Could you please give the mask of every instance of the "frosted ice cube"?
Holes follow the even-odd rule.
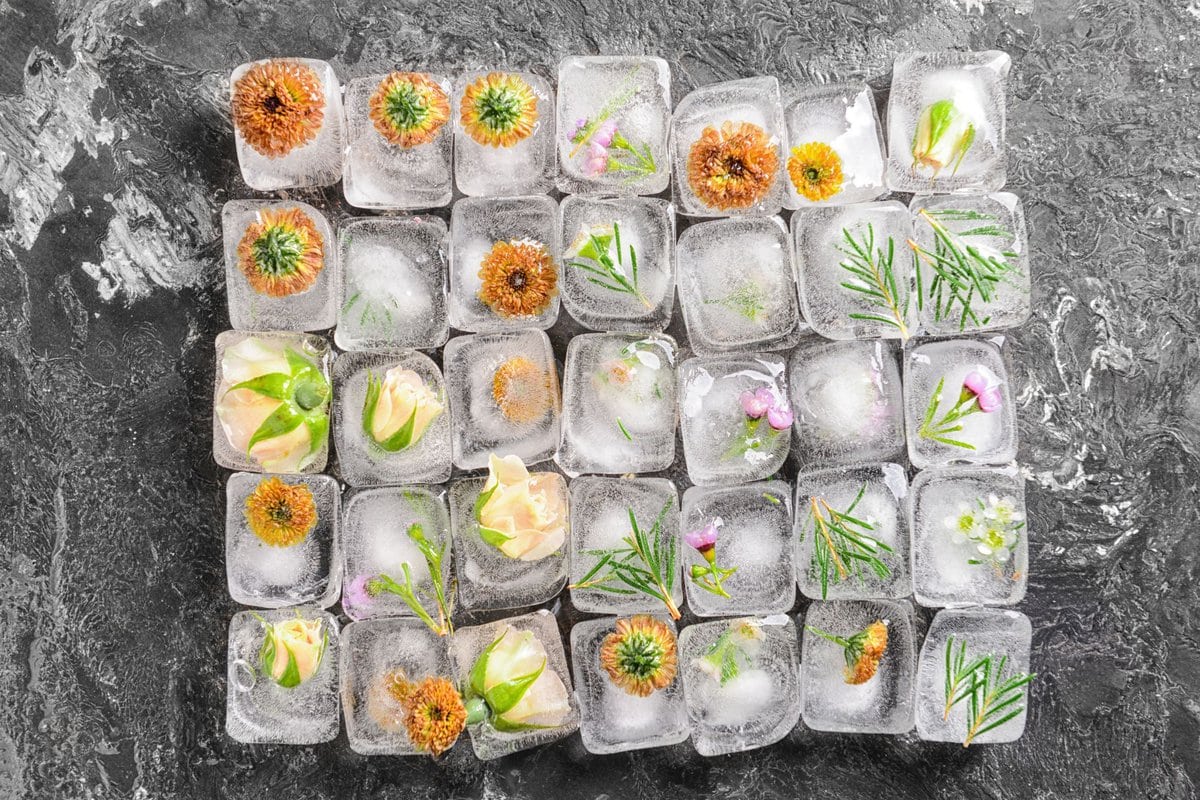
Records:
[[[520,456],[527,465],[551,458],[558,444],[560,431],[560,399],[557,369],[549,338],[541,331],[524,331],[455,337],[446,346],[442,357],[453,422],[452,448],[454,464],[464,470],[486,467],[489,453]]]
[[[451,422],[442,375],[436,364],[422,353],[410,351],[343,353],[335,360],[333,368],[337,417],[334,433],[339,475],[349,484],[355,486],[407,483],[440,483],[449,479],[451,472]],[[372,380],[381,386],[380,393],[389,395],[376,400],[373,419],[387,439],[400,435],[406,429],[416,434],[418,424],[426,426],[420,436],[406,446],[394,451],[384,447],[364,427],[369,384]],[[390,376],[394,377],[394,386],[404,387],[395,404],[388,391]],[[414,407],[413,398],[419,384],[430,396]],[[410,418],[415,427],[406,428]]]
[[[797,551],[796,574],[800,590],[807,597],[815,599],[907,598],[912,592],[909,567],[910,541],[906,502],[908,487],[904,468],[894,462],[835,468],[800,474],[797,479],[795,506]],[[819,526],[814,515],[814,505],[822,520]],[[866,560],[874,557],[883,566]]]
[[[760,748],[781,740],[795,727],[800,718],[800,702],[798,648],[795,624],[787,616],[779,615],[761,619],[736,619],[694,624],[684,628],[679,638],[680,666],[694,745],[700,756],[712,756]]]
[[[222,223],[228,307],[232,328],[249,331],[270,330],[316,331],[328,329],[335,324],[338,304],[337,291],[340,278],[339,262],[333,230],[322,213],[312,206],[299,201],[232,200],[222,207]],[[263,269],[291,268],[293,264],[302,264],[289,277],[272,279]],[[279,251],[290,253],[296,249],[302,253],[293,260],[281,257]]]
[[[1002,188],[1006,180],[1005,127],[1006,78],[1012,63],[1009,55],[998,51],[913,53],[897,57],[894,63],[887,113],[888,151],[887,184],[896,192],[955,192],[969,190],[993,191]],[[933,135],[922,119],[931,108],[934,112]],[[955,111],[947,113],[947,106],[938,104],[950,104]],[[969,141],[965,149],[958,143]]]
[[[785,134],[779,84],[775,77],[754,77],[708,85],[692,91],[679,102],[674,113],[670,146],[673,163],[673,195],[681,213],[693,216],[771,215],[779,212],[785,193],[786,174],[783,141]],[[697,169],[692,169],[693,151],[696,155]]]
[[[931,624],[921,649],[917,678],[916,728],[920,738],[928,741],[963,742],[969,733],[969,701],[965,700],[954,705],[947,712],[946,677],[948,648],[952,665],[961,653],[964,657],[963,667],[991,655],[993,674],[998,671],[1000,658],[1004,658],[1003,679],[1030,673],[1031,623],[1025,615],[1015,611],[979,608],[938,611]],[[1029,702],[1028,686],[1021,688],[1021,699],[1006,709],[1006,713],[1019,710],[1015,717],[999,726],[972,739],[972,744],[1012,742],[1020,738],[1024,730]],[[1006,716],[1002,713],[979,725],[980,729]]]
[[[325,61],[303,58],[279,58],[241,64],[231,74],[230,85],[237,156],[243,179],[249,187],[260,191],[332,185],[342,178],[343,159],[344,124],[340,84],[331,66]],[[239,122],[238,109],[242,104],[251,118],[261,108],[274,115],[281,104],[276,94],[261,91],[262,85],[287,86],[290,79],[281,79],[281,68],[297,78],[299,89],[292,93],[293,104],[288,112],[297,113],[296,96],[319,109],[321,113],[310,115],[308,122],[317,125],[316,133],[298,146],[287,148],[288,139],[244,129]],[[239,94],[239,83],[253,69],[256,73],[243,86]]]
[[[536,194],[548,192],[553,188],[556,172],[554,109],[554,92],[549,82],[542,77],[526,72],[480,70],[466,73],[456,78],[454,93],[454,170],[456,183],[460,191],[469,196]],[[512,129],[507,126],[494,137],[488,135],[496,129],[486,123],[492,118],[485,114],[482,122],[478,122],[477,101],[497,91],[512,94],[520,105],[528,102],[530,108],[524,108]],[[527,131],[526,135],[512,142],[518,131]],[[473,123],[470,129],[464,126],[464,117]],[[482,138],[483,142],[476,139],[472,131]],[[469,98],[464,96],[468,90],[473,95]]]
[[[878,734],[901,734],[913,730],[917,657],[913,607],[909,602],[880,600],[846,601],[811,603],[805,618],[801,658],[802,667],[801,686],[804,722],[810,729],[822,731]],[[810,627],[847,640],[878,620],[887,625],[887,643],[874,675],[864,682],[855,684],[847,683],[847,649],[812,632]]]
[[[761,354],[731,354],[720,356],[696,357],[683,362],[678,372],[680,422],[687,472],[693,483],[700,485],[753,481],[771,476],[784,464],[790,445],[790,412],[784,376],[784,362],[776,356]],[[744,405],[757,392],[764,402],[769,398],[773,413],[751,418]]]
[[[336,480],[324,475],[297,476],[239,473],[231,475],[226,485],[225,563],[228,589],[232,598],[243,605],[276,608],[307,603],[328,607],[336,601],[340,589],[341,573],[337,550],[340,491]],[[296,500],[316,512],[310,530],[297,526],[303,538],[296,542],[269,543],[257,534],[251,524],[252,508],[272,507],[274,481],[299,488],[302,496]],[[274,530],[274,525],[265,529],[269,536]]]
[[[449,591],[452,554],[450,520],[443,491],[435,487],[411,486],[390,486],[352,491],[343,510],[341,534],[344,582],[342,601],[343,611],[352,619],[393,616],[415,616],[415,612],[396,594],[386,592],[366,598],[362,582],[385,574],[401,585],[405,585],[404,564],[408,568],[419,596],[426,600],[423,607],[436,621],[438,615],[434,587],[427,561],[408,533],[410,526],[419,525],[423,536],[442,552],[442,585]],[[448,603],[453,611],[453,597],[450,593]]]
[[[906,338],[916,332],[917,301],[913,284],[912,253],[907,243],[912,235],[911,219],[905,206],[895,200],[839,206],[812,207],[795,212],[792,222],[800,300],[805,319],[819,335],[832,339]]]
[[[677,673],[668,685],[645,696],[633,694],[615,684],[601,663],[601,650],[607,637],[615,631],[617,616],[579,622],[571,629],[571,650],[577,696],[581,714],[580,731],[584,746],[592,754],[605,754],[677,744],[688,738],[691,727],[684,698],[682,679]],[[655,615],[674,632],[676,627],[667,616]]]
[[[669,324],[673,310],[675,277],[674,242],[675,220],[673,206],[666,200],[640,197],[600,198],[573,195],[564,198],[560,206],[562,267],[561,283],[562,303],[573,318],[583,326],[597,330],[662,330]],[[596,251],[591,236],[608,249],[602,254]],[[607,255],[612,271],[603,265],[596,255]]]
[[[560,304],[558,288],[559,264],[557,205],[553,199],[543,196],[496,198],[464,198],[453,205],[450,226],[450,321],[453,328],[473,332],[491,332],[524,328],[548,329],[557,320]],[[484,261],[493,254],[487,274],[483,274]]]
[[[621,474],[631,472],[651,472],[666,469],[674,462],[676,409],[675,341],[664,334],[643,335],[598,333],[575,335],[568,346],[564,371],[562,438],[556,459],[568,475],[583,473]]]
[[[800,170],[813,163],[805,145],[824,145],[834,152],[841,174],[841,182],[826,189],[824,183],[801,180],[806,193],[799,192],[789,169],[785,174],[785,206],[793,209],[815,204],[835,204],[854,203],[875,200],[888,192],[884,184],[885,159],[882,132],[872,90],[860,83],[807,88],[786,98],[784,114],[787,128],[789,150],[785,157]]]
[[[382,209],[418,209],[445,206],[450,203],[453,190],[452,159],[453,127],[449,117],[449,99],[452,93],[450,80],[447,76],[422,73],[389,73],[354,79],[348,83],[345,92],[347,139],[343,188],[348,203],[359,208]],[[427,134],[400,136],[383,116],[378,124],[371,116],[371,98],[382,91],[381,98],[386,97],[385,81],[396,86],[420,86],[422,91],[444,102],[444,114],[428,141],[421,141]],[[438,117],[436,101],[431,107],[431,117]],[[390,80],[392,75],[398,76],[394,85]]]
[[[615,579],[603,584],[626,592],[620,593],[593,588],[577,588],[573,585],[582,581],[602,558],[594,552],[627,547],[623,540],[633,534],[628,514],[632,511],[640,529],[654,542],[651,532],[658,520],[661,539],[674,554],[675,567],[669,594],[677,609],[681,606],[684,594],[681,569],[679,500],[675,486],[670,480],[659,478],[627,478],[581,477],[570,482],[571,529],[570,553],[571,602],[578,610],[590,613],[623,614],[638,612],[662,612],[666,607],[662,601],[644,593],[632,590],[627,584]],[[608,570],[603,570],[592,577],[601,578]]]
[[[681,525],[684,535],[714,524],[718,530],[715,546],[715,567],[737,570],[723,580],[723,588],[730,597],[723,597],[703,587],[691,576],[710,565],[695,547],[684,547],[683,571],[688,604],[695,615],[705,617],[781,613],[790,610],[797,594],[794,566],[793,521],[790,488],[783,481],[769,481],[730,487],[691,487],[684,492]]]
[[[681,233],[677,248],[679,295],[691,345],[698,354],[713,354],[753,347],[772,350],[785,349],[794,345],[806,326],[800,318],[790,243],[786,228],[778,217],[719,219],[692,225]]]
[[[1024,215],[1019,198],[1011,193],[1000,192],[988,195],[916,196],[909,205],[913,215],[914,239],[924,252],[916,261],[921,279],[917,282],[923,294],[920,312],[922,332],[929,334],[950,334],[1015,327],[1024,323],[1031,314],[1031,279]],[[977,283],[988,293],[988,300],[983,300],[977,289],[969,294],[966,309],[943,275],[973,286]],[[956,252],[967,253],[966,269],[961,268]],[[944,233],[956,246],[950,247],[938,233]]]
[[[456,679],[460,685],[467,685],[473,667],[479,655],[509,627],[518,632],[531,631],[546,651],[545,672],[554,674],[565,688],[570,704],[570,710],[558,725],[514,732],[500,731],[487,721],[468,727],[475,753],[480,759],[487,760],[558,740],[575,731],[579,725],[578,704],[572,692],[572,681],[555,617],[546,610],[539,611],[483,625],[461,628],[451,637],[450,653]]]
[[[671,113],[669,65],[662,58],[637,56],[568,56],[559,63],[557,110],[557,142],[560,170],[557,187],[563,192],[623,194],[656,194],[666,189],[669,182],[669,158],[667,148]]]
[[[451,667],[447,650],[448,640],[433,633],[421,621],[414,619],[373,619],[349,623],[341,633],[341,700],[350,748],[361,755],[425,755],[410,741],[403,719],[403,709],[389,690],[389,683],[399,678],[415,684],[429,677],[451,678]]]
[[[455,554],[455,566],[458,583],[458,599],[465,610],[500,610],[528,608],[555,598],[566,584],[567,558],[565,547],[546,557],[529,561],[510,558],[482,538],[475,515],[475,506],[486,480],[482,478],[466,478],[451,484],[449,497]],[[562,522],[567,528],[567,539],[569,543],[569,505],[566,480],[556,473],[531,471],[531,475],[558,495],[565,511]]]
[[[788,358],[788,381],[792,407],[795,413],[795,442],[793,450],[802,464],[813,466],[853,463],[901,458],[905,451],[904,415],[898,348],[886,341],[845,340],[831,341],[814,337],[801,343]]]
[[[1017,604],[1025,596],[1028,568],[1028,539],[1023,481],[1015,467],[999,468],[935,468],[919,472],[913,483],[910,507],[913,541],[913,582],[917,601],[926,607]]]
[[[286,609],[238,612],[232,617],[229,630],[227,671],[226,732],[235,741],[253,744],[315,744],[336,739],[339,728],[338,655],[338,621],[333,615],[312,606]],[[261,659],[266,625],[297,619],[321,621],[321,635],[328,637],[320,662],[310,677],[290,688],[279,685],[264,669]]]
[[[400,348],[432,349],[444,345],[450,335],[447,308],[447,258],[448,238],[446,224],[437,217],[376,217],[351,220],[339,229],[339,244],[342,279],[335,340],[342,350],[362,350]]]
[[[908,448],[911,463],[919,469],[956,463],[1003,465],[1014,460],[1017,449],[1014,398],[1000,347],[991,341],[971,339],[956,339],[923,344],[907,352],[903,377]],[[963,386],[967,378],[987,385],[982,397],[992,411],[981,412],[979,403]],[[955,421],[944,419],[958,404],[960,411],[975,410]]]

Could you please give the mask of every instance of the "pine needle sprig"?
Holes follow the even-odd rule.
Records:
[[[588,274],[586,280],[605,289],[634,296],[647,308],[652,308],[651,302],[641,293],[639,286],[638,263],[636,249],[630,244],[628,248],[629,263],[628,278],[626,274],[624,253],[621,241],[619,223],[614,222],[612,226],[613,232],[611,238],[589,233],[588,245],[578,253],[596,264],[576,259],[569,260],[566,265],[582,270]],[[610,244],[615,246],[616,258],[609,254]]]
[[[810,498],[810,513],[813,523],[813,551],[811,568],[820,578],[822,599],[827,599],[829,584],[854,579],[861,580],[867,568],[882,580],[891,575],[891,569],[881,557],[882,553],[894,553],[893,548],[873,536],[874,524],[852,515],[864,495],[868,485],[864,481],[854,499],[844,511],[835,510],[824,498],[814,497]]]
[[[907,340],[911,335],[906,322],[909,304],[909,294],[906,287],[901,287],[897,280],[894,267],[895,243],[892,237],[888,237],[886,246],[877,247],[873,224],[867,223],[865,236],[859,239],[846,227],[842,231],[844,242],[836,247],[845,257],[838,265],[855,279],[842,282],[840,286],[862,296],[868,303],[881,309],[880,313],[850,313],[848,317],[858,320],[876,322],[894,327],[898,330],[902,340]]]
[[[677,541],[663,529],[663,521],[673,502],[668,499],[648,531],[640,525],[632,508],[627,509],[631,533],[623,539],[624,547],[588,550],[584,553],[598,558],[597,563],[579,580],[568,587],[574,589],[594,589],[620,595],[631,596],[641,593],[655,598],[664,603],[673,620],[680,619],[680,612],[673,599],[677,560]]]
[[[967,732],[963,742],[964,749],[981,736],[1005,724],[1025,711],[1026,688],[1036,677],[1035,673],[1006,674],[1008,656],[986,655],[970,661],[967,657],[967,644],[964,638],[959,641],[959,647],[955,650],[955,637],[951,636],[947,642],[945,657],[945,702],[944,719],[948,719],[952,709],[965,702],[967,714]]]

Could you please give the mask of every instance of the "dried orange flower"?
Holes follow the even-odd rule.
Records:
[[[542,418],[550,408],[552,397],[551,375],[526,357],[516,356],[502,363],[493,374],[493,399],[504,416],[512,422],[526,424]]]
[[[493,72],[479,78],[465,88],[460,106],[460,121],[465,131],[479,144],[494,147],[509,147],[533,134],[538,115],[536,95],[528,83],[517,75]]]
[[[720,210],[747,208],[762,200],[769,191],[778,169],[778,152],[763,128],[751,123],[725,121],[719,130],[711,126],[705,127],[700,137],[690,148],[687,164],[688,183],[699,199],[708,206]]]
[[[644,697],[671,684],[677,672],[676,635],[664,622],[650,615],[639,614],[629,618],[618,619],[614,631],[606,636],[601,646],[599,658],[601,665],[615,685],[632,695]]]
[[[888,644],[888,631],[887,624],[881,620],[876,620],[862,630],[846,638],[841,637],[807,625],[806,630],[842,647],[845,662],[844,679],[847,684],[858,685],[865,683],[875,676]]]
[[[383,79],[369,100],[369,114],[377,131],[388,141],[404,149],[432,141],[449,118],[450,108],[448,97],[439,84],[427,74],[408,72],[393,72]]]
[[[324,86],[314,69],[296,61],[273,60],[253,65],[233,86],[232,115],[237,129],[248,144],[258,153],[269,158],[285,156],[294,149],[311,141],[317,136],[323,121],[325,102]]]
[[[467,712],[459,692],[448,679],[440,677],[428,677],[416,686],[405,700],[404,724],[411,742],[417,747],[437,756],[452,746],[466,726]]]
[[[252,532],[267,545],[282,547],[292,546],[304,540],[314,527],[318,519],[316,504],[310,489],[305,483],[289,484],[276,477],[262,479],[245,501],[245,517]]]
[[[501,317],[535,316],[547,308],[556,292],[557,274],[552,260],[545,246],[538,241],[523,240],[519,241],[496,242],[482,261],[478,274],[482,282],[479,299]]]
[[[273,297],[285,297],[305,291],[315,283],[324,266],[323,238],[315,223],[303,210],[297,208],[265,209],[258,212],[256,221],[248,226],[237,247],[238,265],[255,292]]]
[[[834,149],[824,142],[808,142],[792,148],[787,163],[787,171],[794,187],[799,194],[809,200],[814,202],[827,199],[841,191],[843,179],[840,157]]]

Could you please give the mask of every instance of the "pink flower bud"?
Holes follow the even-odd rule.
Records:
[[[989,387],[977,395],[977,400],[980,410],[985,413],[990,413],[999,409],[1002,403],[1002,396],[999,387]]]
[[[786,405],[780,404],[769,409],[767,413],[769,425],[775,430],[780,431],[788,429],[793,423],[794,419],[793,412]]]
[[[715,521],[711,521],[702,528],[688,532],[684,537],[687,544],[703,554],[707,558],[709,553],[714,549],[719,532],[719,524]]]
[[[741,405],[745,413],[752,419],[758,419],[765,415],[775,402],[774,395],[765,387],[761,387],[754,392],[747,391],[743,392],[740,398]]]
[[[593,137],[593,141],[601,145],[602,147],[607,148],[612,142],[617,129],[616,123],[610,120],[602,124],[597,130]]]
[[[977,396],[983,393],[988,387],[988,382],[986,377],[978,371],[971,371],[963,378],[963,389]]]

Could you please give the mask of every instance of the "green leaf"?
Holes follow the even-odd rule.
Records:
[[[480,525],[478,527],[480,535],[484,542],[498,549],[512,538],[498,530]]]
[[[282,675],[275,681],[278,685],[284,688],[294,688],[300,684],[301,680],[295,655],[291,648],[285,644],[284,647],[287,653],[288,658],[288,662]]]
[[[525,731],[545,729],[551,729],[560,726],[537,725],[526,723],[514,723],[499,717],[495,717],[491,720],[491,724],[494,729],[501,732],[514,733]]]
[[[250,438],[246,448],[249,453],[257,443],[284,435],[289,433],[300,425],[304,418],[291,404],[285,402],[280,404],[263,422]]]
[[[310,454],[317,452],[321,447],[325,441],[329,427],[329,419],[327,414],[321,413],[316,414],[310,414],[304,417],[304,423],[308,429],[310,438]]]
[[[472,667],[469,679],[471,689],[478,695],[482,697],[484,696],[486,673],[488,660],[492,652],[504,637],[504,632],[499,636],[484,649],[477,658]]]
[[[316,365],[313,361],[290,347],[285,349],[285,357],[290,368],[293,376],[295,376],[307,370],[312,370],[316,371]]]
[[[533,672],[495,685],[484,694],[485,699],[495,715],[499,716],[513,708],[524,696],[530,687],[541,675],[545,669],[546,663],[544,659],[541,666]]]
[[[284,401],[288,395],[289,383],[292,377],[283,373],[268,373],[239,383],[230,387],[227,393],[237,390],[245,389],[270,398]]]
[[[481,514],[484,507],[499,487],[498,482],[489,489],[480,493],[475,502],[473,509],[473,514],[474,518],[478,523],[481,519]]]
[[[413,410],[405,424],[387,439],[382,442],[375,440],[378,445],[386,451],[391,452],[397,452],[410,446],[413,442],[413,434],[415,426],[415,420],[418,408],[414,406]]]

